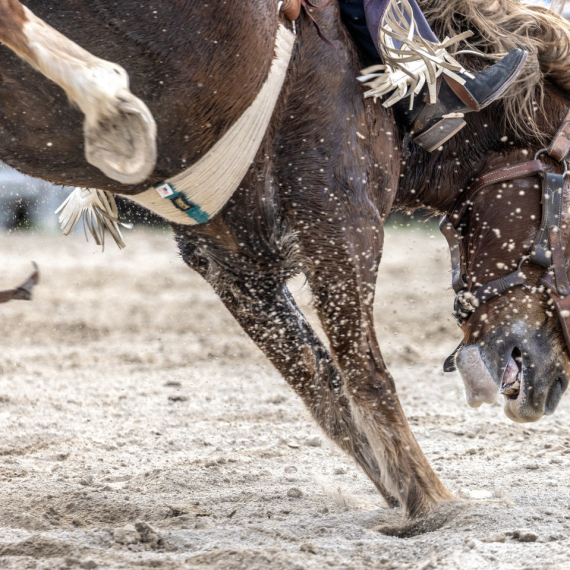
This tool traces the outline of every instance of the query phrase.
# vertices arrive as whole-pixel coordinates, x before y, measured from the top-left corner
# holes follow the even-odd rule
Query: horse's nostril
[[[523,374],[524,376],[522,354],[519,348],[515,347],[512,352],[503,373],[500,389],[501,394],[509,400],[517,400],[520,394],[521,386],[523,382]]]
[[[520,368],[522,368],[523,359],[521,350],[517,347],[515,347],[512,352],[512,356],[515,361],[519,367]]]
[[[557,407],[564,392],[566,387],[564,379],[560,377],[558,377],[551,387],[548,394],[545,405],[545,414],[549,415],[554,413]]]

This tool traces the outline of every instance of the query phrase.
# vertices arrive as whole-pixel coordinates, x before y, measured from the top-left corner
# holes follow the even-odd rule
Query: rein
[[[567,345],[570,352],[570,291],[561,236],[564,180],[568,172],[567,158],[570,153],[570,110],[548,148],[538,151],[533,160],[492,170],[477,179],[461,196],[441,220],[440,230],[446,238],[450,249],[452,270],[452,285],[456,295],[454,303],[454,316],[460,326],[484,303],[517,286],[529,287],[521,267],[526,261],[545,269],[541,282],[548,292],[554,304],[561,323]],[[541,179],[541,196],[542,214],[540,227],[528,254],[521,259],[516,270],[505,276],[486,283],[472,290],[469,284],[465,262],[461,254],[461,242],[464,237],[462,231],[465,225],[465,219],[474,202],[474,198],[481,190],[495,184],[536,176]],[[546,172],[543,162],[538,158],[544,154],[564,165],[564,172],[559,175]],[[448,358],[446,371],[454,369]]]

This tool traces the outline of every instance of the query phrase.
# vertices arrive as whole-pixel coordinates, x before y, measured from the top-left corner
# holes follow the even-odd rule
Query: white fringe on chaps
[[[424,85],[428,86],[429,100],[432,104],[436,102],[436,79],[443,73],[462,85],[466,82],[458,73],[473,77],[447,52],[447,48],[474,34],[471,30],[450,38],[445,38],[443,42],[436,43],[426,40],[419,35],[411,6],[407,0],[390,0],[379,30],[378,45],[384,64],[371,66],[361,71],[362,76],[357,79],[370,89],[365,93],[365,97],[379,98],[390,93],[393,93],[382,105],[388,107],[410,94],[410,109],[412,109],[415,95],[419,94]],[[395,41],[402,45],[398,49]]]

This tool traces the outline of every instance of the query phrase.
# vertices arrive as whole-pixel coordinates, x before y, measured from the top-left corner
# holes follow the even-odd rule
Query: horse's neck
[[[411,154],[402,167],[402,176],[399,184],[394,206],[399,209],[414,210],[420,208],[427,209],[437,212],[444,212],[450,209],[469,179],[469,172],[472,168],[466,167],[465,154],[453,149],[457,146],[447,142],[448,147],[433,153],[428,153],[417,147],[411,148]]]
[[[521,138],[506,128],[500,128],[496,118],[500,113],[500,109],[492,108],[468,116],[468,126],[458,135],[446,143],[441,150],[430,154],[415,147],[405,167],[395,202],[397,207],[410,209],[425,208],[438,212],[445,212],[450,209],[464,190],[483,172],[498,167],[531,159],[535,152],[549,143],[568,111],[568,96],[549,89],[536,116],[537,123],[544,132],[544,138],[540,139],[530,134]]]

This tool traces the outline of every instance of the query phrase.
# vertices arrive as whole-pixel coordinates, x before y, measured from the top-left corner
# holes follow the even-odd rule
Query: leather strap
[[[463,276],[461,252],[461,235],[448,220],[447,214],[441,221],[439,227],[441,232],[447,240],[450,252],[452,271],[452,286],[455,292],[456,293],[467,288],[468,285]]]
[[[484,188],[498,183],[522,178],[534,175],[541,175],[545,172],[541,160],[533,160],[522,163],[496,169],[489,172],[479,178],[467,189],[465,194],[461,196],[448,214],[449,221],[457,228],[470,205],[475,194]]]
[[[466,290],[460,292],[456,297],[454,307],[457,320],[464,320],[478,307],[493,298],[502,294],[508,290],[514,287],[525,284],[526,277],[519,267],[517,270],[504,277],[501,277],[485,284],[470,292]]]
[[[513,287],[524,284],[526,279],[524,274],[520,268],[508,275],[489,282],[476,289],[472,294],[476,298],[480,305],[494,297],[500,295]]]
[[[559,227],[552,225],[549,229],[549,238],[550,244],[552,265],[556,283],[556,289],[559,295],[564,297],[570,295],[570,284],[568,281],[566,265],[564,254],[564,249],[562,245],[561,235],[561,231]]]
[[[549,295],[554,302],[555,308],[558,315],[568,349],[570,350],[570,295],[562,297],[558,294],[554,285],[554,280],[552,275],[550,272],[546,272],[542,278],[541,281],[547,288]]]
[[[569,110],[562,124],[558,130],[547,150],[548,155],[560,162],[567,158],[570,150],[570,110]]]
[[[542,218],[540,227],[536,238],[534,247],[529,258],[530,262],[545,268],[551,267],[551,252],[549,246],[549,230],[550,226],[562,227],[563,190],[564,180],[564,176],[559,174],[546,173],[543,180],[542,201]]]

